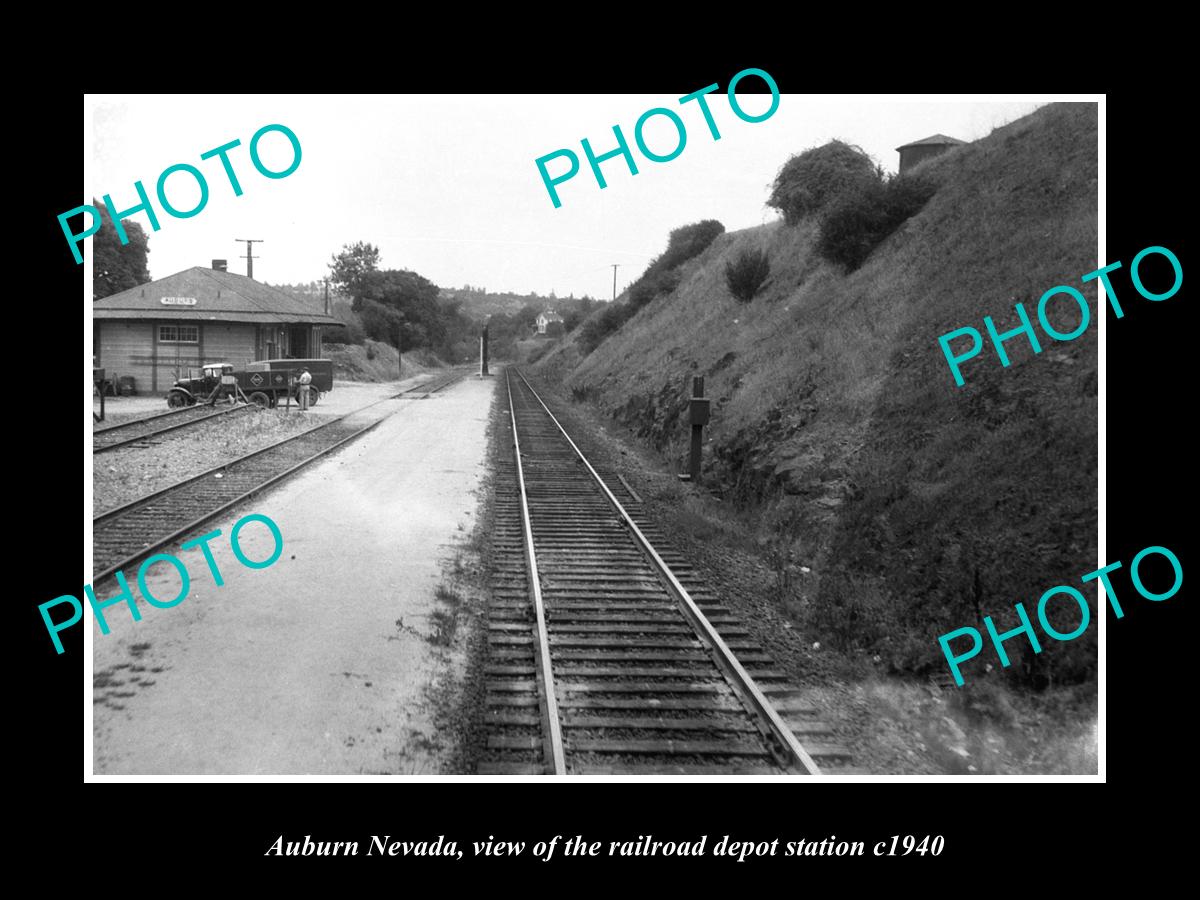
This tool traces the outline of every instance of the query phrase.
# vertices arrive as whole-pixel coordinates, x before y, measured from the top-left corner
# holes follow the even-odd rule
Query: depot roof
[[[109,296],[93,302],[93,318],[105,320],[139,319],[304,324],[342,324],[335,318],[315,310],[307,303],[279,289],[238,274],[202,267],[192,268]]]

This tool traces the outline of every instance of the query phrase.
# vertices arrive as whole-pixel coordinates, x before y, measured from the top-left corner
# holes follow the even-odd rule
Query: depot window
[[[198,343],[198,326],[178,325],[159,325],[159,343]]]

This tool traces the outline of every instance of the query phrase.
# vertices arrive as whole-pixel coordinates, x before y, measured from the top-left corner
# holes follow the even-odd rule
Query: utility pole
[[[324,300],[325,314],[330,315],[330,297],[329,292],[328,279],[324,279]]]
[[[612,264],[613,272],[613,296],[612,298],[615,302],[616,295],[616,291],[617,269],[620,264]]]
[[[261,239],[235,239],[236,242],[245,242],[247,245],[247,253],[245,257],[241,257],[247,259],[247,277],[253,278],[253,259],[262,257],[254,257],[252,253],[252,244],[256,242],[266,242]]]

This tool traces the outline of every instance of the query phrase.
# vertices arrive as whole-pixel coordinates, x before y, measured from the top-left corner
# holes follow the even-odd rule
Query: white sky
[[[92,123],[92,159],[85,166],[85,203],[108,192],[120,210],[137,204],[133,182],[140,179],[155,205],[161,230],[152,232],[144,213],[133,216],[150,234],[150,271],[153,279],[226,257],[231,271],[245,274],[244,247],[234,238],[255,238],[255,277],[274,284],[323,279],[330,256],[345,244],[363,239],[380,247],[382,267],[413,269],[443,287],[471,285],[523,293],[610,297],[613,263],[619,263],[618,291],[664,249],[671,228],[712,217],[733,231],[777,218],[764,204],[775,174],[790,155],[837,137],[859,145],[891,171],[898,165],[897,146],[938,132],[972,141],[1042,105],[1024,97],[997,103],[956,99],[818,98],[784,93],[775,115],[757,124],[736,118],[724,94],[730,72],[708,98],[721,138],[714,142],[695,102],[679,107],[678,98],[694,89],[646,95],[326,96],[268,95],[92,95],[85,99],[85,127]],[[159,206],[154,189],[162,170],[181,161],[199,167],[210,185],[209,203],[193,218],[173,219]],[[634,125],[643,111],[660,106],[677,110],[687,129],[687,145],[677,159],[659,164],[642,157],[634,141]],[[260,175],[249,159],[249,139],[261,126],[276,123],[291,127],[303,147],[302,163],[291,176],[273,181]],[[554,209],[533,160],[565,147],[580,156],[581,171],[558,188],[563,207]],[[597,154],[616,148],[613,125],[619,123],[639,167],[634,177],[620,157],[601,164],[609,187],[599,190],[579,143],[586,136]],[[200,154],[237,138],[243,143],[229,154],[245,193],[236,198],[217,158],[201,161]],[[180,210],[195,206],[200,192],[188,174],[174,174],[167,183],[169,200]],[[663,155],[675,145],[675,127],[658,115],[644,129],[647,146]],[[292,159],[285,136],[267,135],[260,146],[264,164],[279,171]],[[770,95],[745,95],[742,106],[749,115],[766,111]],[[549,165],[553,176],[567,167],[561,158]]]

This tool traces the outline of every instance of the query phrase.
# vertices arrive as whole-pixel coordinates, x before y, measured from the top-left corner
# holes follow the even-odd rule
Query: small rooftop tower
[[[899,173],[903,174],[909,169],[926,159],[936,156],[952,148],[967,143],[961,140],[941,134],[936,134],[924,139],[912,142],[896,148],[900,155]]]

